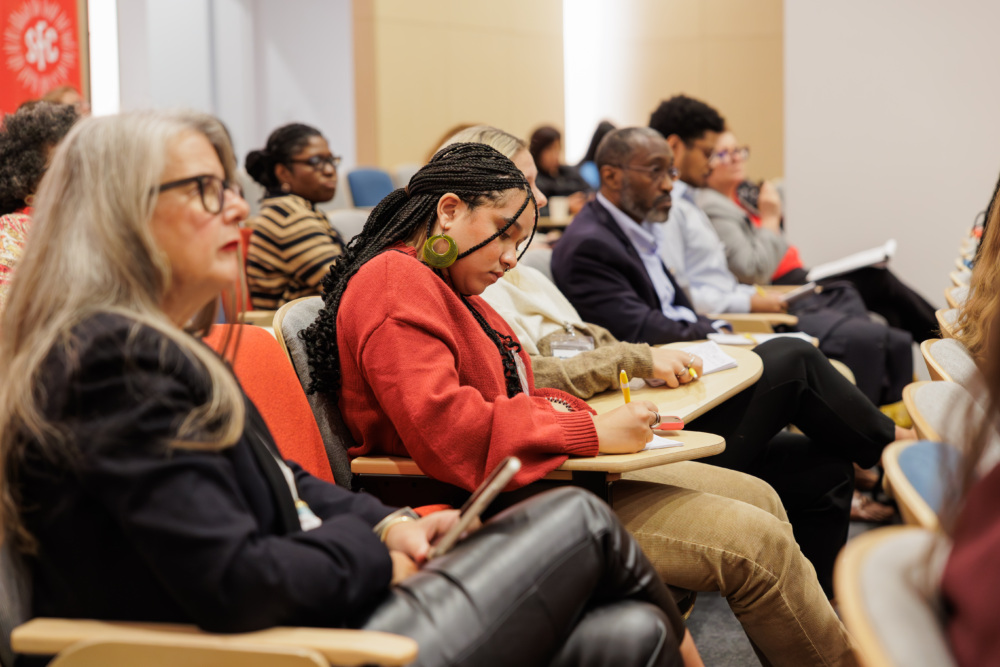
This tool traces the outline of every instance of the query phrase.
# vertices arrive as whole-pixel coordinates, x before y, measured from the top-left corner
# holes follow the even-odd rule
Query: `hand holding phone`
[[[432,547],[427,556],[428,560],[441,556],[448,552],[465,532],[469,529],[496,497],[501,492],[520,469],[521,463],[517,457],[507,457],[496,467],[490,475],[475,491],[461,508],[459,518],[442,538]]]

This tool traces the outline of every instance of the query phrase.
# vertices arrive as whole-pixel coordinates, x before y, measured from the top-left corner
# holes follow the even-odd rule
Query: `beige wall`
[[[460,0],[374,0],[374,90],[375,152],[379,165],[389,168],[402,163],[421,162],[446,130],[459,123],[487,122],[525,138],[539,123],[563,124],[562,0],[507,0],[503,3]]]
[[[401,163],[420,162],[446,129],[463,122],[488,122],[526,138],[537,125],[550,124],[564,128],[563,0],[510,0],[502,4],[462,0],[355,0],[355,33],[368,36],[356,43],[359,158],[371,158],[387,169]],[[584,47],[604,49],[596,68],[607,67],[607,74],[594,73],[594,87],[603,90],[583,102],[596,120],[606,116],[618,124],[644,124],[660,100],[682,91],[714,105],[753,152],[748,171],[755,177],[783,176],[783,1],[775,0],[617,0],[600,9],[615,12],[614,28],[602,39]],[[367,61],[374,66],[362,74]]]
[[[1000,4],[992,0],[948,4],[932,0],[840,0],[835,3],[789,2],[786,8],[787,203],[786,230],[808,264],[815,265],[896,238],[900,246],[891,263],[894,272],[939,307],[944,305],[943,293],[962,238],[988,202],[997,178],[1000,125],[996,120],[1000,89],[992,83],[996,26],[1000,24]]]
[[[752,146],[752,157],[747,167],[752,176],[769,178],[783,175],[783,0],[628,0],[634,34],[622,35],[609,48],[618,48],[624,59],[622,70],[631,73],[621,122],[646,124],[651,112],[662,99],[681,93],[701,99],[719,110],[742,142]],[[617,11],[626,11],[621,1],[616,5]]]

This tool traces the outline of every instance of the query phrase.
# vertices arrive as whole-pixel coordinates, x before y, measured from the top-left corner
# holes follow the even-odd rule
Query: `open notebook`
[[[877,266],[883,264],[893,257],[896,251],[897,244],[894,239],[890,239],[884,244],[875,248],[862,251],[837,260],[813,267],[806,276],[809,281],[815,281],[870,266]]]
[[[711,341],[683,348],[684,351],[694,354],[702,358],[703,362],[703,368],[702,375],[707,375],[712,373],[737,367],[737,361],[732,357],[724,352],[715,341]]]
[[[644,450],[653,450],[655,449],[684,446],[682,442],[674,440],[655,434],[654,434],[653,439],[645,446]]]
[[[746,346],[755,346],[777,338],[796,338],[801,339],[811,344],[814,342],[813,337],[801,332],[796,332],[792,333],[737,333],[731,334],[711,333],[707,335],[709,340],[721,345]]]

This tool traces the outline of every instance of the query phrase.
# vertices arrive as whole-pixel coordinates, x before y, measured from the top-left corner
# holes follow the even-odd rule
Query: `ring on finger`
[[[659,413],[655,411],[653,413],[655,419],[651,427],[652,428],[660,424],[661,422],[661,417]]]
[[[683,369],[680,373],[676,373],[675,376],[679,378],[683,378],[686,375],[690,374],[690,366],[688,366]]]

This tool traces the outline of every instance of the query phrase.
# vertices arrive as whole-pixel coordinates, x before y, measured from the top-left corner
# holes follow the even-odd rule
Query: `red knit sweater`
[[[427,475],[472,491],[505,456],[517,455],[523,464],[509,489],[534,482],[563,463],[568,455],[592,456],[598,454],[598,441],[590,410],[583,401],[557,390],[535,388],[528,354],[520,353],[527,371],[531,394],[507,398],[500,353],[450,286],[428,267],[417,260],[415,249],[400,245],[367,262],[349,282],[339,307],[337,330],[342,376],[340,408],[346,423],[361,446],[349,450],[350,455],[386,454],[412,457]],[[514,336],[507,324],[481,297],[468,298],[496,331]],[[575,412],[558,412],[544,396],[558,397],[572,405]]]

